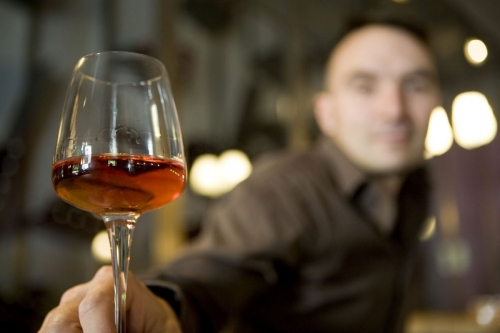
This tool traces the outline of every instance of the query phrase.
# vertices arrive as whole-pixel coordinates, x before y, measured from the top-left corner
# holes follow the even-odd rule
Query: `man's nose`
[[[388,86],[380,96],[379,111],[387,120],[395,121],[403,119],[406,115],[405,104],[405,100],[404,95],[402,90],[399,86],[393,85]]]

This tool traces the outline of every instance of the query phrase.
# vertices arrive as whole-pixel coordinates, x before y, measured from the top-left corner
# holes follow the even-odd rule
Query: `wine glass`
[[[83,210],[98,214],[102,217],[109,235],[114,275],[115,309],[116,332],[123,333],[126,328],[126,293],[131,241],[137,219],[143,213],[160,207],[177,198],[182,192],[186,183],[186,167],[180,128],[167,74],[163,64],[155,58],[141,54],[120,51],[90,54],[81,58],[75,67],[63,107],[52,169],[52,182],[57,195],[65,201]]]

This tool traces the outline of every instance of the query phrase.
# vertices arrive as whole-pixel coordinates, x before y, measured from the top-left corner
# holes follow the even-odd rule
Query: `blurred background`
[[[50,174],[60,112],[73,67],[82,55],[105,50],[126,50],[153,55],[165,63],[170,76],[181,123],[190,171],[190,184],[181,198],[163,209],[144,215],[139,221],[133,243],[131,269],[138,273],[150,267],[166,263],[197,234],[203,213],[216,199],[251,173],[251,163],[261,155],[280,149],[302,149],[313,141],[318,132],[313,120],[311,97],[321,88],[324,62],[347,17],[372,9],[385,9],[414,16],[427,24],[438,61],[443,91],[443,106],[433,112],[427,144],[428,163],[435,182],[434,215],[421,239],[420,256],[414,287],[416,311],[408,326],[408,332],[498,332],[500,280],[500,140],[496,134],[500,105],[500,2],[495,0],[88,0],[0,0],[0,332],[36,332],[48,310],[56,306],[63,291],[72,286],[90,279],[98,268],[106,263],[107,239],[102,237],[103,223],[93,215],[77,210],[58,199],[52,189]]]

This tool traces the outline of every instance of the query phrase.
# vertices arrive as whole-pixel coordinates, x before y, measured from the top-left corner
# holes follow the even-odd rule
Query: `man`
[[[259,165],[252,176],[222,200],[211,212],[204,223],[201,237],[181,258],[145,281],[149,288],[130,275],[127,301],[129,332],[215,332],[228,328],[235,332],[398,332],[402,330],[411,254],[427,214],[427,184],[422,165],[425,138],[430,112],[440,101],[436,67],[430,51],[418,32],[393,22],[381,21],[359,25],[344,36],[331,54],[326,71],[325,90],[315,97],[315,115],[324,136],[306,152],[280,155]],[[49,313],[40,332],[114,332],[112,270],[106,266],[88,283],[72,288],[63,295],[60,305]]]

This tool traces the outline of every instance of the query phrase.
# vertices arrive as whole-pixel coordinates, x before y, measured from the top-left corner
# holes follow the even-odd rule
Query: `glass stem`
[[[115,312],[116,333],[126,333],[126,297],[128,272],[130,257],[130,251],[134,230],[138,215],[132,214],[128,215],[104,215],[103,218],[109,236],[112,258],[112,263],[114,279]]]

